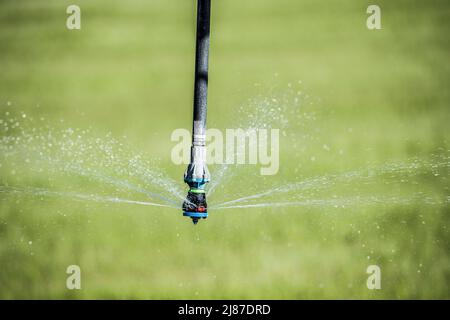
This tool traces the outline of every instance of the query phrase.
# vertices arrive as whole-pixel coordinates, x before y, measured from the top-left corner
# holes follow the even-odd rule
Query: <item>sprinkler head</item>
[[[210,181],[210,175],[206,163],[206,149],[204,145],[204,140],[199,142],[196,140],[191,148],[191,160],[184,174],[184,181],[189,187],[188,195],[182,205],[183,215],[191,218],[194,224],[197,224],[199,219],[206,219],[208,216],[205,189],[206,184]],[[198,135],[195,139],[199,139]]]
[[[182,205],[183,215],[191,218],[194,224],[197,224],[199,219],[204,219],[208,218],[205,186],[209,181],[210,177],[208,169],[205,163],[197,158],[188,166],[184,175],[184,180],[189,186],[189,190],[186,198]]]
[[[191,218],[195,226],[198,222],[198,220],[202,218],[205,219],[208,217],[207,208],[206,195],[204,190],[202,189],[191,188],[188,192],[188,194],[184,202],[182,207],[183,211],[183,215]]]

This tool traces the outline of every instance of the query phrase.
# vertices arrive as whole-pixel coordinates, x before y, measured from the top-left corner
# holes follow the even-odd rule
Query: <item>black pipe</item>
[[[210,14],[211,0],[198,0],[197,9],[197,20],[196,43],[195,75],[193,117],[193,138],[192,136],[193,145],[205,145],[204,137],[206,132],[207,95],[208,83],[208,66],[210,34]]]

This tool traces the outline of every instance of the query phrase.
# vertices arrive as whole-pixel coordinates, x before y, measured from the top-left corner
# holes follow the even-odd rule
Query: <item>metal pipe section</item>
[[[210,44],[210,12],[211,0],[198,0],[197,15],[196,51],[195,70],[194,99],[193,122],[193,145],[204,145],[204,137],[206,129],[207,98],[208,80],[209,42]]]

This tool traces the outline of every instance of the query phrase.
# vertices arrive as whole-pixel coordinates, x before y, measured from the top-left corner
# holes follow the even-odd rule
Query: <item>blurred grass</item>
[[[419,202],[403,206],[360,206],[352,208],[315,208],[255,209],[217,213],[195,227],[171,210],[63,201],[51,198],[39,199],[2,194],[0,205],[0,298],[449,298],[449,205],[427,206]],[[321,114],[313,133],[319,137],[308,144],[302,159],[293,156],[290,146],[282,143],[280,174],[270,178],[275,182],[362,168],[369,162],[382,163],[393,159],[404,160],[414,156],[426,158],[448,150],[449,96],[449,1],[377,1],[382,10],[382,31],[368,31],[365,25],[367,2],[355,1],[228,0],[213,2],[208,126],[220,128],[230,127],[235,119],[235,108],[256,92],[255,83],[271,86],[303,80],[304,91],[317,99],[313,107]],[[65,9],[72,1],[1,0],[0,6],[0,111],[21,112],[57,124],[62,118],[68,127],[91,127],[98,133],[110,132],[117,137],[126,135],[129,145],[161,159],[168,173],[175,178],[181,177],[184,167],[171,165],[169,136],[174,128],[190,128],[193,81],[195,2],[182,0],[76,1],[82,10],[82,30],[69,32],[65,27]],[[72,263],[82,268],[82,290],[74,292],[65,288],[65,268]],[[382,291],[367,291],[365,270],[370,263],[382,267]],[[448,184],[419,176],[420,186],[440,196],[448,196]],[[344,153],[326,154],[322,148],[324,143]],[[11,178],[3,166],[0,170],[3,183]],[[249,178],[243,185],[258,183]],[[300,166],[300,174],[291,173]]]

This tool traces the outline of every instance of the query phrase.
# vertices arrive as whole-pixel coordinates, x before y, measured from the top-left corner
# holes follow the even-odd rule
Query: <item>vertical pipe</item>
[[[189,186],[188,194],[182,206],[183,215],[191,218],[195,225],[200,218],[205,218],[208,216],[205,189],[205,184],[209,182],[210,176],[206,162],[206,123],[207,101],[208,73],[209,38],[210,34],[210,8],[211,0],[198,0],[197,7],[196,55],[195,62],[194,106],[193,107],[193,130],[190,162],[184,174],[184,180]]]
[[[207,102],[208,74],[208,65],[210,30],[210,10],[211,0],[198,0],[197,7],[197,20],[196,43],[195,77],[194,92],[193,129],[193,134],[192,138],[193,146],[205,146]]]

